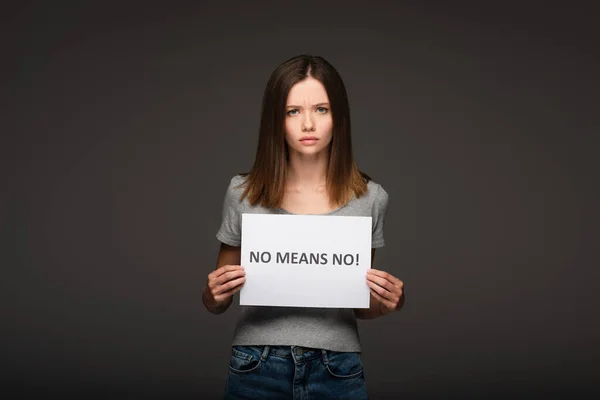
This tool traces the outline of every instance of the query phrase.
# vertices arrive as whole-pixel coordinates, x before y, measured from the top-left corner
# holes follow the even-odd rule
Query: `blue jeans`
[[[338,352],[294,346],[233,346],[226,386],[225,400],[248,399],[287,399],[300,400],[341,399],[356,400],[368,399],[360,352]]]

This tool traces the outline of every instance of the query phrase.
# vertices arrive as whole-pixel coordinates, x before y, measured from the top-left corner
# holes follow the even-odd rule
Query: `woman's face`
[[[313,155],[327,150],[332,138],[333,121],[328,98],[325,88],[321,82],[310,76],[294,85],[289,93],[286,105],[286,115],[285,119],[286,139],[290,154],[296,153],[302,155]]]

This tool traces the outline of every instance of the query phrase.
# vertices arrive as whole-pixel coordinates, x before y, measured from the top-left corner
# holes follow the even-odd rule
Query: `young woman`
[[[264,93],[256,158],[250,173],[235,176],[231,179],[225,196],[221,226],[216,235],[221,244],[215,271],[209,274],[202,296],[205,307],[215,315],[225,312],[244,283],[244,268],[240,265],[241,213],[309,214],[372,217],[372,263],[376,248],[384,246],[383,226],[389,197],[384,189],[359,170],[353,159],[349,106],[344,83],[335,68],[321,57],[302,55],[285,61],[271,75]],[[371,319],[399,310],[404,304],[403,282],[386,272],[371,268],[365,278],[371,292],[370,309],[347,309],[243,306],[234,334],[225,397],[231,399],[367,399],[356,318]]]

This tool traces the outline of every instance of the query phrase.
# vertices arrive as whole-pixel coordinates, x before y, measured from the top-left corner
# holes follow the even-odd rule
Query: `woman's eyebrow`
[[[319,103],[312,105],[312,107],[316,107],[320,106],[329,105],[329,103],[325,102],[321,103]],[[288,105],[285,107],[290,108],[302,108],[301,106],[295,105]]]

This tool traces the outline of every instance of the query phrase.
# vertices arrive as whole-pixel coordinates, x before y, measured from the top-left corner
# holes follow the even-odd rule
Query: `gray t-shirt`
[[[361,348],[355,315],[352,309],[254,306],[241,306],[241,312],[234,332],[232,345],[292,345],[343,352],[360,352]],[[239,201],[243,190],[244,177],[237,175],[232,178],[226,191],[223,208],[221,225],[216,235],[219,241],[232,246],[241,246],[241,222],[243,213],[279,214],[292,214],[284,209],[269,209],[259,206],[251,206],[247,199]],[[372,216],[372,248],[384,247],[383,227],[388,201],[388,195],[381,185],[369,180],[367,193],[359,198],[355,198],[343,206],[325,215],[346,216]]]

